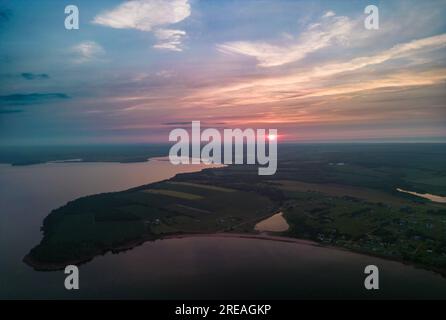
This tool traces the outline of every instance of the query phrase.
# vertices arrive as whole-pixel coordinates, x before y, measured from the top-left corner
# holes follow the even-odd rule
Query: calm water
[[[246,238],[206,236],[161,240],[146,243],[125,253],[104,255],[80,267],[80,290],[76,292],[66,291],[63,286],[64,272],[37,272],[22,263],[23,256],[41,240],[39,229],[43,218],[53,209],[81,196],[102,192],[116,191],[168,178],[179,172],[194,171],[202,168],[198,166],[171,166],[167,161],[152,161],[145,163],[124,164],[104,163],[55,163],[22,167],[0,166],[0,298],[307,298],[311,297],[330,298],[380,297],[399,298],[431,297],[446,298],[446,280],[434,273],[398,263],[337,250],[296,243]],[[379,265],[381,272],[381,290],[377,292],[368,292],[363,289],[363,268],[369,264]]]

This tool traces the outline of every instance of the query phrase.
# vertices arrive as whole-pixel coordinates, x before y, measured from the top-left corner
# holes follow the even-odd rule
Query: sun
[[[277,135],[275,134],[270,134],[266,137],[268,137],[268,140],[273,141],[277,140]]]

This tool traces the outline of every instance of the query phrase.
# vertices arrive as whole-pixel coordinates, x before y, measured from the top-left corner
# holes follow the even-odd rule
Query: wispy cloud
[[[13,109],[5,109],[7,110],[0,109],[0,114],[14,114],[23,112],[23,110]]]
[[[181,51],[181,40],[186,34],[185,30],[169,29],[165,27],[182,21],[190,16],[191,12],[191,7],[188,0],[131,0],[123,3],[113,9],[101,13],[93,19],[93,23],[117,29],[134,29],[146,32],[153,32],[158,41],[153,48],[177,51]]]
[[[83,42],[78,44],[72,47],[71,50],[76,56],[75,55],[74,62],[77,63],[83,63],[91,61],[100,59],[105,53],[105,50],[97,43],[93,41],[85,41]]]
[[[67,94],[63,93],[31,93],[29,94],[16,94],[4,95],[0,96],[0,106],[21,105],[37,104],[47,102],[63,99],[71,98]]]
[[[355,22],[349,18],[344,16],[335,16],[334,12],[329,11],[316,23],[312,24],[296,38],[288,37],[274,44],[262,41],[239,41],[223,43],[217,46],[218,50],[224,53],[239,54],[252,57],[258,60],[258,65],[262,67],[271,67],[278,66],[301,60],[311,53],[321,49],[341,42],[345,42],[347,38],[351,33],[355,26]]]
[[[241,105],[283,101],[289,99],[300,99],[307,97],[337,95],[380,88],[431,85],[444,81],[446,77],[445,69],[431,70],[427,69],[420,73],[419,70],[414,70],[416,63],[411,66],[407,65],[405,73],[385,66],[386,62],[402,58],[415,61],[428,52],[446,47],[446,34],[439,35],[420,39],[396,45],[389,49],[367,56],[359,57],[343,62],[327,63],[311,68],[301,69],[297,72],[291,71],[285,74],[256,77],[226,85],[222,85],[215,89],[210,88],[201,90],[198,96],[193,96],[191,100],[206,104],[223,106],[232,104]],[[374,71],[379,74],[380,79],[374,79],[371,74],[358,81],[352,73],[372,66],[376,67]],[[342,79],[338,77],[345,74],[351,74],[351,78]],[[429,58],[419,59],[423,63],[430,62]]]
[[[158,44],[154,45],[154,48],[161,49],[165,49],[175,51],[182,51],[181,45],[181,41],[182,39],[186,34],[186,32],[182,30],[164,29],[159,29],[155,31],[155,36],[158,38],[159,42]]]
[[[49,75],[44,73],[38,74],[26,72],[20,74],[21,77],[27,80],[37,80],[48,79],[50,78]]]
[[[323,88],[307,94],[304,94],[298,98],[322,97],[327,96],[342,95],[364,91],[367,91],[386,88],[386,89],[395,88],[403,88],[415,86],[423,86],[439,84],[446,81],[446,69],[440,69],[435,71],[419,72],[403,72],[392,75],[388,75],[378,79],[373,79],[358,83],[350,83],[339,85],[335,85],[328,88]]]

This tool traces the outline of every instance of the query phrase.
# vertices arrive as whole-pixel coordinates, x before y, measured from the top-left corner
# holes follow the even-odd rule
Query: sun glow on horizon
[[[278,137],[276,134],[270,134],[267,136],[268,140],[272,141],[276,141]]]

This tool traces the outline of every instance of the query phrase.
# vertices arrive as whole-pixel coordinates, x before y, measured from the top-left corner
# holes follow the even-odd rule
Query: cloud
[[[93,19],[93,23],[117,29],[134,29],[146,32],[153,32],[158,41],[153,48],[177,51],[181,51],[181,39],[186,35],[186,31],[165,28],[165,26],[178,23],[189,17],[191,13],[191,7],[188,0],[133,0],[125,2],[110,10],[101,13]]]
[[[187,18],[191,14],[190,5],[187,0],[134,0],[132,1],[127,1],[113,9],[102,13],[94,18],[93,23],[119,29],[135,29],[143,31],[152,31],[153,28],[166,25],[177,23]]]
[[[4,95],[0,96],[0,106],[17,105],[23,105],[36,104],[53,101],[63,99],[68,99],[70,98],[67,94],[63,93],[33,93],[29,94],[16,94]]]
[[[301,33],[297,39],[287,37],[279,44],[273,44],[261,41],[241,41],[229,42],[217,45],[217,49],[223,53],[238,54],[253,57],[258,60],[258,65],[262,67],[272,67],[279,66],[304,59],[307,55],[320,49],[340,43],[345,42],[353,30],[356,22],[345,16],[335,16],[333,12],[327,12],[322,20],[307,27],[305,31]]]
[[[5,109],[7,110],[0,109],[0,114],[12,114],[19,113],[23,112],[23,110],[13,109]]]
[[[325,18],[332,17],[336,15],[335,12],[331,11],[328,11],[321,17]]]
[[[175,73],[173,71],[169,70],[161,70],[155,73],[156,76],[162,78],[167,79],[171,78],[175,76]]]
[[[334,75],[340,73],[361,69],[368,66],[380,64],[393,59],[406,57],[407,58],[414,56],[422,51],[429,51],[439,49],[446,47],[446,34],[441,34],[435,36],[414,40],[406,43],[398,44],[387,50],[381,52],[374,55],[355,58],[348,62],[340,63],[328,64],[322,67],[316,68],[313,71],[313,75],[316,75],[320,77]]]
[[[431,51],[442,49],[446,47],[446,33],[395,45],[389,49],[367,56],[358,57],[344,62],[330,62],[311,68],[301,69],[297,71],[290,71],[284,74],[254,77],[214,88],[203,89],[198,95],[192,95],[192,99],[205,104],[222,106],[231,105],[243,105],[267,103],[306,98],[345,94],[382,88],[433,85],[443,82],[446,77],[446,70],[436,67],[431,67],[425,64],[431,62],[433,58],[428,55]],[[388,62],[398,59],[405,59],[416,63],[406,64],[404,74],[397,66],[393,68]],[[421,70],[416,69],[417,61],[421,61]],[[373,73],[378,78],[374,80]]]
[[[6,8],[0,8],[0,25],[7,22],[11,19],[12,15],[12,11],[10,9]]]
[[[422,86],[433,85],[446,82],[446,69],[440,69],[433,72],[404,72],[391,75],[378,79],[355,83],[345,84],[336,86],[332,86],[329,88],[324,88],[321,90],[316,90],[311,93],[302,95],[300,98],[321,97],[335,95],[343,95],[363,91],[367,91],[385,88],[385,89],[396,88],[402,88],[414,86]]]
[[[181,45],[181,41],[182,39],[186,34],[186,32],[182,30],[164,29],[159,29],[155,31],[155,36],[158,38],[159,42],[152,47],[159,49],[165,49],[175,51],[182,51]]]
[[[79,63],[83,63],[91,61],[100,59],[105,53],[105,51],[100,45],[93,41],[85,41],[83,42],[78,44],[72,47],[71,50],[76,56],[74,60],[74,62]]]
[[[25,79],[28,80],[35,80],[48,79],[50,78],[48,74],[42,73],[43,74],[26,73],[21,73],[20,76]]]
[[[165,125],[170,126],[175,125],[173,126],[182,125],[190,125],[191,123],[191,121],[181,121],[179,122],[167,122],[162,124]]]

